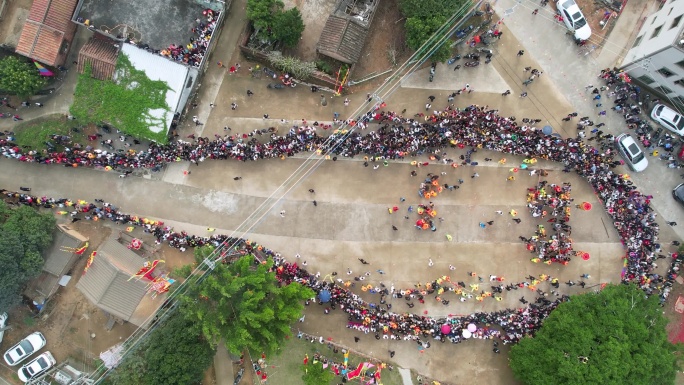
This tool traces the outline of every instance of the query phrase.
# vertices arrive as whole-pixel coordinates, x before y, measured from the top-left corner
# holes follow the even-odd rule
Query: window
[[[675,84],[681,87],[684,87],[684,79],[679,79],[674,82],[674,84]]]
[[[682,18],[682,15],[678,16],[673,20],[673,21],[670,27],[670,29],[676,28],[679,24]]]
[[[657,27],[653,32],[651,36],[651,39],[657,37],[660,33],[662,28],[662,24],[661,26]]]
[[[632,47],[633,48],[639,46],[643,38],[643,34],[642,36],[637,37]]]
[[[665,77],[669,77],[674,75],[674,73],[670,71],[670,70],[665,67],[663,67],[656,71]]]
[[[651,84],[655,82],[655,80],[651,77],[648,75],[643,75],[637,78],[639,81],[645,84]]]
[[[650,24],[653,25],[655,22],[657,18],[657,16],[653,18]]]
[[[676,63],[675,64],[681,68],[684,68],[684,60],[683,60],[681,61],[680,61]]]
[[[667,95],[668,94],[672,93],[673,91],[667,87],[663,86],[658,86],[660,87],[655,87],[654,89],[662,93]]]

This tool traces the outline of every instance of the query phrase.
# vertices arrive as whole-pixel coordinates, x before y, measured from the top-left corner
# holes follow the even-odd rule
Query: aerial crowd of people
[[[613,158],[615,153],[601,150],[609,147],[612,137],[598,132],[593,138],[599,148],[589,146],[581,137],[565,139],[542,133],[529,118],[518,123],[515,117],[504,117],[486,106],[471,105],[463,109],[450,107],[429,115],[406,118],[395,112],[379,110],[385,106],[378,103],[367,113],[347,122],[351,128],[335,130],[327,136],[317,133],[317,124],[297,124],[282,136],[271,130],[257,130],[249,134],[217,136],[215,140],[201,137],[190,142],[178,141],[166,145],[152,144],[144,151],[106,151],[99,149],[72,149],[60,152],[39,152],[23,149],[4,138],[0,139],[0,150],[5,157],[27,162],[64,165],[68,167],[89,166],[129,172],[137,168],[158,169],[168,163],[183,160],[197,164],[209,159],[231,159],[243,161],[284,158],[303,152],[317,152],[331,158],[365,156],[364,167],[371,162],[412,159],[424,153],[436,162],[456,167],[476,165],[467,156],[459,162],[446,157],[443,151],[448,148],[470,148],[468,154],[483,149],[522,156],[528,159],[545,159],[563,163],[565,172],[576,172],[585,178],[598,195],[618,231],[626,250],[622,281],[636,283],[649,295],[659,295],[664,302],[682,261],[675,253],[668,273],[664,276],[654,273],[659,249],[656,215],[650,205],[650,197],[639,192],[627,176],[614,171],[620,162]],[[339,307],[349,314],[349,326],[379,338],[412,339],[420,342],[420,337],[433,337],[458,343],[464,338],[457,332],[465,325],[476,322],[479,328],[472,336],[499,337],[506,343],[515,341],[538,328],[543,320],[566,296],[550,300],[540,295],[533,305],[523,308],[437,319],[426,316],[392,313],[388,307],[366,302],[347,288],[320,280],[295,264],[287,262],[274,252],[263,248],[264,255],[274,257],[279,278],[284,282],[298,281],[308,285],[318,292],[325,290],[331,293],[330,308]],[[73,206],[76,213],[84,219],[106,218],[125,225],[143,226],[145,231],[179,249],[237,241],[223,236],[201,237],[175,232],[159,223],[119,212],[114,206],[31,196],[27,194],[2,191],[6,196],[20,203],[46,207]],[[572,231],[567,222],[570,186],[540,185],[532,191],[531,212],[543,214],[550,209],[555,234],[547,240],[537,232],[536,239],[524,239],[530,249],[539,253],[539,260],[570,260],[564,252],[572,249],[564,233]],[[437,176],[421,189],[421,195],[440,188]],[[422,208],[428,215],[424,218],[429,227],[431,206]],[[482,326],[486,324],[498,324],[503,332]],[[383,295],[397,295],[384,288],[376,288]],[[247,251],[254,247],[243,241],[238,242]],[[445,323],[450,326],[448,333],[443,333]],[[268,140],[258,140],[266,134]],[[353,127],[370,130],[364,132]]]

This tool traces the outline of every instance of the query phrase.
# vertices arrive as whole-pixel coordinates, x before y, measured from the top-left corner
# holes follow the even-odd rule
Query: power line
[[[142,328],[138,329],[123,345],[130,345],[121,355],[121,361],[141,343],[143,339],[159,326],[177,306],[176,297],[185,293],[191,283],[199,283],[211,273],[211,264],[219,262],[225,258],[224,250],[234,249],[254,227],[261,223],[267,213],[272,209],[293,189],[302,181],[317,169],[326,157],[349,138],[358,128],[358,124],[353,126],[339,138],[333,134],[329,137],[319,146],[319,150],[327,149],[322,156],[315,151],[255,210],[237,227],[225,241],[218,245],[212,253],[190,273],[186,280],[182,283],[168,296],[166,303],[172,303],[167,308],[159,310],[145,321],[153,324],[146,330],[138,333]],[[474,5],[467,2],[448,19],[394,74],[406,71],[399,79],[396,75],[389,76],[375,93],[379,100],[386,100],[399,86],[402,80],[409,75],[448,40],[460,24],[451,25],[459,18],[479,7],[481,1]],[[368,106],[373,98],[359,106],[352,115],[362,117],[367,116],[378,109],[380,103],[376,102],[368,112]],[[96,383],[102,380],[110,373],[112,369],[107,369],[96,379]],[[103,369],[103,364],[97,368],[96,373]],[[293,184],[287,189],[287,184],[294,180]],[[278,197],[274,198],[281,190],[285,190]],[[242,233],[239,238],[233,237],[237,233]],[[411,60],[415,57],[420,57],[416,62]],[[343,124],[338,131],[343,129],[347,124]],[[364,115],[357,115],[365,110]],[[272,199],[273,203],[268,205]]]

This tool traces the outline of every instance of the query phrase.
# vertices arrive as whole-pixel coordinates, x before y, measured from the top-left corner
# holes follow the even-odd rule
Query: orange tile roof
[[[49,65],[55,65],[66,33],[69,32],[72,23],[71,18],[78,0],[34,0],[16,48],[16,52],[23,55]]]

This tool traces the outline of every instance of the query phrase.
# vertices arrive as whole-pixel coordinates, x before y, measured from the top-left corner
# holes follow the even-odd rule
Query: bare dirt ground
[[[115,324],[111,331],[106,330],[107,317],[101,310],[89,302],[76,287],[88,257],[113,231],[119,231],[118,227],[113,229],[101,223],[87,222],[77,222],[70,225],[90,239],[89,247],[71,271],[72,278],[67,287],[60,288],[39,317],[33,318],[27,306],[19,306],[10,312],[8,325],[12,327],[5,334],[1,348],[6,349],[27,335],[35,331],[40,331],[48,341],[45,350],[51,351],[58,363],[69,360],[85,370],[93,370],[97,365],[96,361],[100,353],[124,340],[138,328],[131,323]],[[167,272],[193,261],[191,252],[182,253],[165,245],[159,252],[158,258],[167,261],[161,268]],[[0,376],[19,384],[16,374],[16,367],[11,368],[0,364]],[[213,368],[209,369],[204,379],[204,384],[214,384]]]
[[[289,9],[296,6],[300,11],[305,25],[305,29],[299,44],[295,49],[288,53],[306,61],[315,61],[317,56],[316,49],[316,45],[330,13],[335,9],[336,1],[326,0],[284,0],[285,8]]]
[[[377,9],[368,35],[363,53],[360,60],[356,65],[352,74],[352,79],[360,79],[374,72],[381,72],[405,61],[410,54],[409,50],[405,48],[405,30],[404,25],[405,21],[395,1],[384,0],[380,2]],[[389,52],[393,52],[392,56]]]
[[[12,1],[8,1],[4,10],[0,18],[0,43],[14,48],[17,44],[25,21],[32,3],[32,0],[14,0]]]

